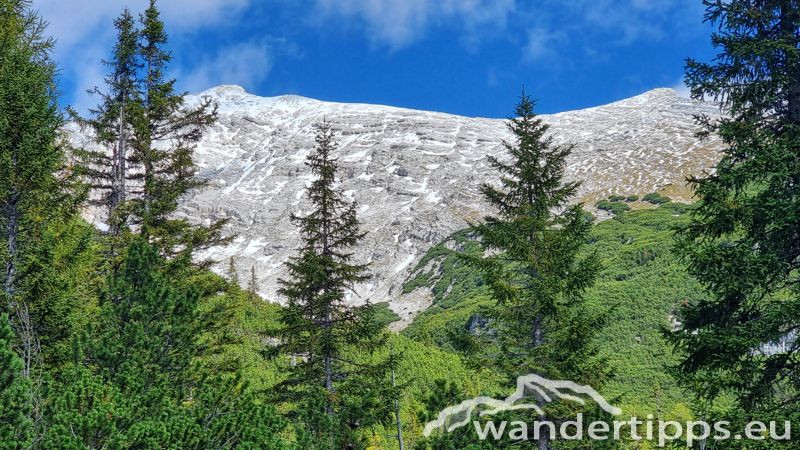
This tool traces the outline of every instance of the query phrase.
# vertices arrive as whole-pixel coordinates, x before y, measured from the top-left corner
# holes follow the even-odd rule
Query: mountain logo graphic
[[[609,414],[618,415],[622,413],[621,409],[610,405],[602,396],[589,386],[579,385],[573,382],[564,380],[549,380],[535,374],[518,377],[516,390],[512,395],[503,400],[499,400],[489,397],[478,397],[465,401],[458,405],[446,408],[440,412],[437,418],[426,425],[423,431],[424,437],[429,437],[433,430],[444,427],[448,433],[469,423],[473,412],[478,407],[485,408],[480,410],[479,416],[489,415],[511,410],[522,410],[531,409],[540,414],[544,413],[537,404],[525,402],[525,400],[537,397],[548,403],[556,399],[566,399],[575,401],[581,404],[585,404],[585,399],[571,394],[582,394],[590,398]]]

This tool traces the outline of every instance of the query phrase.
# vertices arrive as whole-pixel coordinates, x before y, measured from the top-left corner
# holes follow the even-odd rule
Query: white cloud
[[[686,24],[690,24],[694,30],[703,18],[703,7],[702,2],[692,0],[572,0],[568,4],[575,14],[584,19],[587,25],[597,30],[613,31],[623,43],[627,43],[640,39],[660,40],[669,37],[668,31],[682,30]]]
[[[113,22],[127,6],[135,18],[149,6],[150,0],[34,0],[33,8],[39,12],[40,17],[49,22],[47,33],[57,39],[55,56],[65,76],[75,82],[76,87],[72,97],[73,106],[82,112],[99,101],[85,94],[85,89],[102,84],[106,68],[101,65],[101,60],[108,58],[116,35]],[[236,15],[249,5],[252,0],[193,0],[189,3],[184,0],[163,0],[156,3],[163,20],[169,24],[168,34],[190,32],[221,23]]]
[[[618,44],[626,45],[638,40],[659,40],[676,38],[675,33],[691,33],[702,19],[703,5],[695,0],[584,0],[528,2],[519,2],[515,0],[313,0],[316,5],[313,22],[319,27],[352,26],[351,20],[363,27],[374,44],[387,46],[392,50],[398,50],[422,40],[431,28],[446,25],[459,27],[462,42],[471,48],[489,33],[495,34],[522,27],[523,35],[520,40],[522,59],[529,62],[554,54],[559,45],[570,40],[590,37],[601,32]],[[506,32],[506,36],[514,43],[518,40]]]
[[[222,84],[234,84],[239,85],[251,92],[255,90],[258,84],[265,80],[273,65],[273,46],[266,40],[241,43],[234,46],[219,49],[217,55],[213,57],[208,57],[198,62],[196,70],[178,75],[181,90],[187,90],[194,93]]]
[[[554,53],[552,43],[563,40],[564,36],[560,33],[550,32],[543,28],[537,28],[528,31],[528,38],[527,43],[522,50],[523,60],[527,61],[531,61],[543,58]]]
[[[568,41],[583,40],[586,55],[596,59],[605,59],[601,45],[629,45],[636,41],[651,41],[656,42],[666,39],[679,39],[694,38],[703,17],[703,4],[694,0],[571,0],[554,6],[553,2],[537,4],[519,14],[527,29],[526,43],[522,49],[522,60],[528,62],[542,59],[550,55],[556,55],[558,47]]]
[[[363,21],[373,42],[387,45],[394,50],[405,47],[421,39],[429,27],[454,21],[460,24],[468,34],[475,34],[483,27],[505,28],[508,17],[515,9],[515,0],[317,0],[317,22],[329,26],[330,22],[323,21],[336,14],[347,18],[356,17]]]
[[[59,40],[59,47],[69,49],[80,44],[97,39],[99,30],[104,37],[113,36],[112,20],[118,17],[125,7],[129,8],[135,17],[149,6],[149,0],[84,0],[76,1],[54,0],[34,0],[33,8],[39,11],[41,17],[50,23],[48,32]],[[239,12],[249,4],[251,0],[192,0],[190,3],[182,0],[160,1],[157,6],[164,20],[169,22],[170,30],[187,31],[218,23]]]
[[[96,107],[100,100],[97,96],[90,96],[85,90],[95,87],[103,88],[106,69],[100,62],[102,58],[106,56],[107,48],[103,45],[95,44],[88,47],[82,52],[74,54],[70,59],[70,65],[67,69],[74,78],[76,87],[71,106],[84,116],[88,114],[88,109]]]

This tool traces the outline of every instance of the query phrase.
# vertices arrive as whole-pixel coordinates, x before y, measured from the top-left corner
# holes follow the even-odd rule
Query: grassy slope
[[[616,370],[616,377],[605,389],[604,394],[628,410],[636,410],[640,415],[656,411],[655,391],[656,381],[661,390],[660,407],[662,412],[680,414],[687,399],[665,371],[665,365],[674,361],[671,351],[660,338],[660,329],[670,326],[671,316],[684,301],[690,301],[702,295],[699,286],[685,274],[680,263],[671,253],[671,227],[685,221],[686,204],[664,204],[657,209],[630,211],[596,225],[587,250],[598,252],[604,262],[604,268],[593,287],[587,294],[587,300],[596,305],[616,305],[611,321],[598,338]],[[435,298],[433,307],[419,315],[401,334],[420,340],[432,339],[440,348],[450,351],[446,330],[465,326],[480,306],[492,302],[477,273],[459,264],[455,251],[480,252],[479,245],[462,230],[432,249],[416,268],[405,288],[408,293],[417,288],[431,288]]]

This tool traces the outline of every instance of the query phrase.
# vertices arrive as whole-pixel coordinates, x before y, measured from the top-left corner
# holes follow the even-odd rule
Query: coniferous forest
[[[690,206],[650,193],[651,209],[630,210],[634,195],[583,205],[573,200],[582,182],[565,180],[565,161],[574,148],[557,144],[535,110],[537,102],[524,88],[506,124],[512,139],[504,143],[508,159],[487,158],[497,182],[477,187],[493,214],[475,220],[430,249],[414,269],[403,290],[430,289],[434,303],[398,334],[386,327],[399,318],[382,302],[350,305],[349,293],[375,276],[376,268],[356,262],[352,254],[364,237],[356,206],[338,189],[337,132],[323,116],[318,119],[315,143],[305,162],[314,177],[305,195],[312,208],[291,218],[304,243],[290,260],[276,300],[259,297],[255,270],[238,274],[234,262],[204,259],[206,249],[230,244],[223,220],[197,225],[174,214],[185,195],[206,185],[198,175],[192,151],[218,117],[212,100],[189,106],[170,75],[169,34],[155,0],[143,11],[122,10],[113,25],[117,38],[105,61],[105,84],[90,90],[98,104],[86,116],[60,103],[59,74],[45,20],[34,12],[30,0],[0,0],[0,263],[4,267],[0,308],[0,450],[169,449],[641,449],[693,447],[707,449],[800,449],[800,69],[800,2],[789,0],[703,0],[718,56],[711,63],[686,59],[686,80],[694,99],[719,102],[722,118],[696,117],[704,138],[720,137],[726,149],[714,172],[688,179],[697,200]],[[729,430],[745,430],[753,420],[779,423],[778,430],[756,429],[757,438],[745,440],[680,435],[663,442],[633,437],[646,434],[643,422],[624,424],[620,439],[564,438],[520,433],[520,424],[548,421],[562,427],[579,414],[589,423],[649,417],[655,421],[727,423]],[[518,387],[518,379],[532,374],[550,380],[567,380],[591,388],[623,411],[620,419],[580,396],[550,397],[537,387],[523,397],[536,406],[468,416],[467,426],[426,428],[444,409],[477,397],[508,398]],[[510,422],[517,432],[486,439],[489,420]],[[94,139],[90,149],[69,145],[68,124]],[[80,214],[88,208],[103,212],[103,227],[91,226]],[[589,212],[595,208],[613,212],[613,218],[600,222]],[[221,277],[210,268],[229,267]]]

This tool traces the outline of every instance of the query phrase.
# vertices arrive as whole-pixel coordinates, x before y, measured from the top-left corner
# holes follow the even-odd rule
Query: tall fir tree
[[[166,72],[172,57],[165,47],[169,41],[155,1],[151,0],[148,8],[140,17],[141,30],[138,52],[142,67],[140,90],[142,94],[142,110],[133,121],[135,134],[132,157],[141,166],[143,181],[139,198],[134,207],[134,222],[147,227],[151,236],[158,245],[161,254],[171,260],[185,263],[190,262],[194,251],[228,242],[220,235],[226,220],[217,221],[208,227],[193,226],[185,219],[175,219],[170,216],[177,209],[179,198],[193,189],[206,185],[197,176],[192,154],[194,146],[201,138],[205,130],[217,121],[216,108],[208,98],[195,105],[187,106],[185,100],[186,93],[176,93],[174,86],[176,80],[166,78]]]
[[[258,284],[255,272],[255,267],[251,265],[251,274],[250,279],[248,282],[247,291],[247,295],[248,301],[253,302],[257,299],[260,299],[258,292]]]
[[[800,69],[800,3],[792,0],[757,1],[753,0],[706,1],[706,19],[720,30],[712,35],[712,45],[720,51],[712,64],[687,59],[686,80],[694,99],[710,98],[721,102],[722,118],[698,117],[703,136],[718,135],[727,147],[714,173],[689,179],[700,202],[692,212],[692,221],[678,232],[676,251],[686,259],[689,272],[703,284],[708,296],[681,309],[680,328],[667,336],[682,357],[676,372],[685,384],[707,401],[724,392],[734,392],[741,407],[752,413],[755,409],[796,408],[800,403],[800,286],[797,276],[800,265]]]
[[[324,122],[317,129],[315,150],[308,155],[306,164],[316,178],[308,189],[312,211],[304,217],[292,215],[292,219],[298,226],[305,243],[299,250],[300,255],[286,263],[291,278],[281,280],[279,293],[288,300],[288,305],[280,313],[280,328],[271,332],[280,342],[272,351],[273,355],[288,355],[296,358],[286,381],[279,384],[275,391],[281,398],[301,402],[300,419],[306,432],[303,442],[311,448],[362,448],[362,428],[381,422],[390,423],[397,391],[391,385],[388,375],[395,362],[395,357],[375,363],[368,356],[386,345],[385,333],[376,321],[374,305],[349,306],[345,297],[357,284],[369,279],[366,265],[351,263],[352,250],[366,235],[360,231],[354,203],[347,203],[340,192],[335,189],[337,161],[333,154],[337,148],[330,123]]]
[[[83,169],[85,174],[91,181],[91,186],[96,193],[89,203],[106,209],[110,236],[118,237],[125,232],[130,212],[124,203],[129,197],[129,190],[141,176],[130,163],[131,157],[131,143],[134,137],[131,122],[135,113],[141,109],[141,94],[138,82],[138,75],[141,65],[138,55],[139,32],[136,28],[135,19],[127,7],[120,17],[114,21],[114,26],[117,31],[117,38],[110,61],[102,61],[111,70],[104,80],[109,90],[105,94],[96,86],[88,92],[100,96],[101,102],[97,108],[90,111],[96,118],[87,120],[80,117],[75,111],[71,111],[72,118],[84,128],[92,130],[97,143],[103,147],[99,150],[88,150],[82,149],[77,152],[85,161]]]
[[[208,227],[191,225],[186,219],[176,219],[172,217],[182,196],[205,184],[197,175],[192,155],[195,144],[200,140],[205,130],[216,121],[216,110],[210,99],[187,107],[184,94],[174,90],[175,80],[165,78],[172,56],[165,48],[169,40],[154,0],[150,4],[139,20],[139,27],[128,9],[114,22],[118,35],[111,60],[104,63],[112,70],[106,81],[108,93],[102,93],[98,87],[90,91],[101,96],[101,104],[92,113],[93,119],[82,119],[72,110],[72,115],[82,126],[90,128],[103,148],[99,150],[79,150],[85,174],[91,179],[95,194],[90,202],[107,209],[110,229],[109,250],[113,256],[144,226],[149,234],[174,271],[194,264],[195,251],[229,242],[221,235],[226,219],[215,222]],[[195,262],[201,267],[208,267],[212,260]]]
[[[227,273],[227,281],[232,285],[236,287],[240,287],[238,273],[235,266],[233,257],[230,257],[229,261],[229,265]]]
[[[40,389],[43,375],[42,337],[46,334],[52,336],[48,344],[70,333],[69,325],[48,316],[59,299],[57,263],[51,253],[53,232],[76,218],[82,190],[75,184],[72,172],[66,165],[65,154],[59,134],[64,121],[57,102],[58,94],[55,65],[50,57],[52,40],[44,37],[45,24],[30,10],[31,2],[10,0],[0,4],[0,38],[2,45],[0,56],[0,234],[3,242],[0,258],[3,268],[3,300],[0,311],[8,313],[16,335],[14,347],[23,361],[22,374],[29,379],[30,397],[36,407],[31,410],[37,425],[40,417],[42,397]],[[39,290],[46,277],[53,287],[44,294]]]
[[[524,91],[507,126],[516,141],[503,143],[511,157],[510,164],[489,156],[489,164],[501,173],[500,188],[490,184],[481,185],[482,195],[500,215],[486,217],[483,222],[470,224],[470,228],[489,256],[484,258],[464,256],[463,260],[480,272],[497,304],[482,311],[481,315],[490,320],[489,331],[475,335],[464,333],[453,336],[457,345],[478,365],[491,368],[508,378],[509,387],[515,386],[517,377],[534,373],[550,379],[566,379],[597,387],[608,374],[593,339],[605,322],[607,311],[598,311],[585,303],[583,293],[591,286],[600,267],[598,259],[594,254],[583,255],[593,222],[579,205],[569,205],[581,183],[562,181],[566,159],[572,151],[572,146],[554,146],[552,137],[547,135],[548,127],[534,112],[535,102]],[[547,437],[543,435],[538,442],[538,449],[549,449]]]

